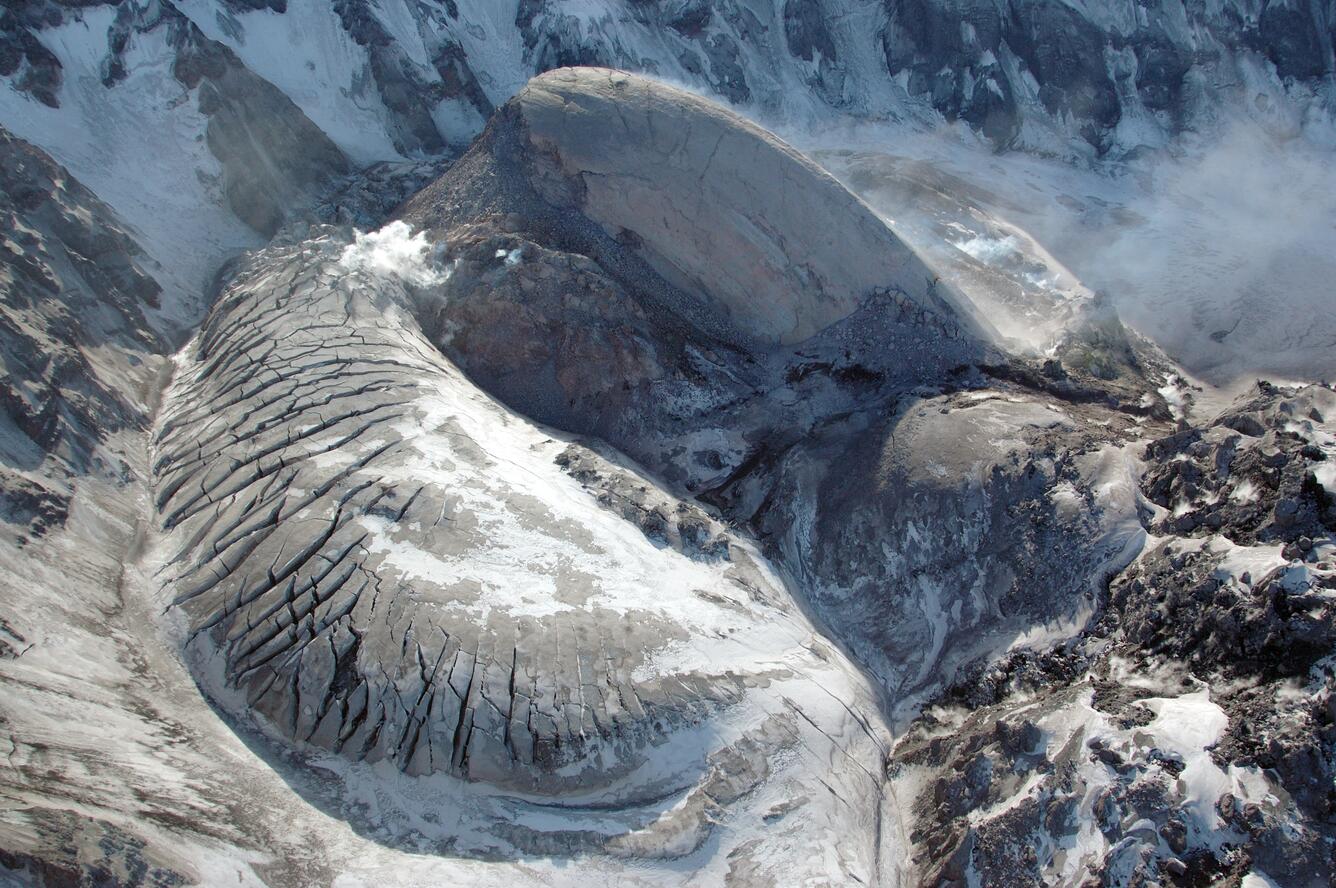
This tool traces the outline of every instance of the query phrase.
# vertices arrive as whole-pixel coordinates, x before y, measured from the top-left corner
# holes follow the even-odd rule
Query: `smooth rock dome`
[[[967,332],[984,339],[987,323],[976,316],[966,300],[940,283],[926,265],[859,199],[818,166],[774,136],[722,106],[645,77],[599,68],[562,68],[534,78],[515,98],[533,146],[555,160],[564,176],[580,181],[579,208],[612,235],[629,244],[662,276],[685,291],[722,306],[738,326],[759,337],[789,344],[804,340],[853,312],[869,293],[893,291],[930,310],[954,317]]]

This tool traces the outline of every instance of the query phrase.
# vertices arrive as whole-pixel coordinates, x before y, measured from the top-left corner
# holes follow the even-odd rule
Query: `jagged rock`
[[[1331,879],[1330,838],[1333,713],[1329,658],[1333,649],[1331,571],[1284,561],[1281,540],[1299,541],[1299,530],[1266,529],[1270,545],[1258,543],[1251,513],[1226,510],[1211,536],[1171,537],[1151,543],[1130,568],[1113,580],[1101,609],[1079,638],[1046,653],[1016,652],[999,663],[970,670],[898,743],[892,766],[918,791],[915,847],[923,866],[946,877],[1012,884],[1080,884],[1085,877],[1152,884],[1160,872],[1196,884],[1260,870],[1279,883],[1318,887]],[[1287,429],[1325,454],[1334,439],[1321,411],[1332,395],[1325,385],[1288,389],[1263,385],[1206,427],[1237,428],[1240,415],[1254,417],[1261,427]],[[969,833],[962,836],[949,788],[985,758],[992,762],[989,795],[971,808]],[[1197,439],[1195,430],[1148,444],[1147,492],[1155,490],[1159,467],[1183,462],[1181,446]],[[1035,800],[1090,800],[1089,817],[1040,819]],[[1003,727],[1018,709],[1038,728],[1034,745],[1009,742],[1014,729]],[[1309,459],[1295,443],[1277,461],[1282,474]],[[1217,455],[1203,447],[1191,459]],[[1309,539],[1313,550],[1330,543]]]
[[[1147,494],[1164,511],[1157,524],[1198,536],[1212,534],[1227,526],[1235,544],[1267,543],[1322,536],[1336,529],[1333,492],[1318,479],[1327,477],[1327,450],[1318,444],[1327,441],[1326,417],[1336,416],[1336,396],[1328,387],[1312,386],[1291,394],[1263,382],[1250,397],[1230,408],[1211,423],[1152,442],[1147,451],[1155,462],[1147,474]]]
[[[622,0],[607,6],[576,8],[549,0],[526,0],[500,22],[484,9],[460,11],[453,0],[431,0],[398,14],[363,0],[341,0],[323,13],[352,48],[346,99],[376,107],[381,134],[399,155],[433,152],[468,141],[459,128],[477,128],[525,76],[568,65],[604,65],[680,79],[768,115],[793,113],[813,99],[839,111],[875,119],[923,103],[948,120],[963,120],[997,145],[1093,153],[1126,152],[1159,142],[1149,131],[1172,135],[1216,113],[1223,91],[1204,89],[1206,82],[1234,82],[1256,64],[1274,65],[1278,93],[1297,85],[1296,104],[1332,70],[1333,11],[1319,0],[1226,3],[1202,7],[1158,0],[1133,15],[1120,8],[1078,7],[1055,0],[887,0],[875,5],[838,0],[774,3]],[[8,9],[0,21],[0,74],[45,105],[58,107],[63,75],[61,60],[42,42],[42,31],[78,20],[82,9],[101,3],[66,4],[45,0]],[[305,9],[277,0],[243,0],[182,10],[214,38],[240,51],[248,28],[308,27]],[[123,80],[124,30],[113,28],[103,77],[109,86]],[[251,73],[264,82],[283,76],[286,59],[273,58]],[[497,58],[501,42],[513,43],[517,57]],[[145,10],[175,15],[174,7],[145,4]],[[302,104],[312,97],[294,93],[288,97]]]

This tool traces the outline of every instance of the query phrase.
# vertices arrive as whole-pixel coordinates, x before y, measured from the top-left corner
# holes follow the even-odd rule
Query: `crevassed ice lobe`
[[[856,820],[875,812],[883,735],[860,677],[816,637],[764,560],[708,517],[580,445],[566,443],[505,409],[470,384],[420,333],[398,280],[339,264],[346,240],[332,233],[297,247],[272,247],[233,281],[190,348],[165,405],[156,447],[157,508],[180,567],[168,583],[188,629],[187,651],[205,687],[226,701],[233,686],[278,735],[362,761],[388,760],[410,774],[449,773],[514,791],[554,795],[607,788],[614,802],[637,803],[699,782],[714,798],[729,798],[708,765],[734,739],[759,761],[752,783],[769,773],[768,758],[785,749],[816,756],[869,802]],[[600,504],[558,462],[591,485],[619,486],[672,519],[655,536]]]

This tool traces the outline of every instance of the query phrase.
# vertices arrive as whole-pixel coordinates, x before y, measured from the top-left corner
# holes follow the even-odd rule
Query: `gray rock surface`
[[[562,69],[535,79],[516,96],[516,109],[534,161],[537,190],[551,203],[576,207],[673,285],[723,311],[737,329],[788,345],[804,340],[852,313],[874,290],[895,292],[923,311],[953,320],[963,336],[986,337],[987,322],[971,317],[971,306],[943,286],[935,286],[935,276],[871,211],[812,162],[734,113],[641,77],[591,68]],[[549,155],[556,169],[542,167]]]
[[[452,270],[448,279],[419,296],[427,333],[472,376],[525,414],[572,431],[596,435],[694,491],[717,483],[778,438],[794,435],[838,410],[939,375],[968,362],[996,356],[965,300],[937,281],[904,244],[847,191],[770,135],[689,94],[629,75],[592,69],[544,74],[499,113],[482,139],[440,180],[408,202],[399,216],[433,241]],[[618,193],[634,193],[643,206],[690,183],[702,198],[632,228]],[[725,141],[751,160],[744,172],[723,161],[719,173],[702,147]],[[564,128],[550,110],[563,92],[586,108]],[[762,179],[788,175],[791,184],[776,197],[763,198]],[[606,151],[589,142],[587,132],[621,131]],[[685,147],[660,142],[674,129],[697,134]],[[722,273],[705,276],[700,249],[709,249]],[[811,219],[825,219],[823,238],[811,239]],[[743,287],[750,274],[765,284],[764,290]],[[766,213],[745,209],[753,198]]]
[[[124,220],[45,153],[0,128],[0,418],[0,699],[5,764],[0,770],[0,878],[6,884],[189,884],[193,871],[175,845],[152,828],[154,810],[183,818],[208,816],[209,806],[174,793],[171,766],[151,751],[171,746],[174,727],[154,709],[154,681],[121,618],[128,605],[122,593],[145,488],[144,447],[168,345],[149,320],[159,307],[160,288],[151,275],[152,264]]]
[[[1092,585],[1139,540],[1130,469],[1114,452],[1133,419],[1107,406],[1157,400],[1136,370],[1115,386],[1072,364],[1072,377],[1053,382],[1004,358],[972,321],[969,301],[937,281],[857,199],[760,131],[682,92],[595,68],[543,74],[499,113],[486,134],[446,176],[405,205],[402,216],[436,242],[450,279],[419,296],[429,335],[474,378],[519,410],[571,431],[598,436],[757,531],[795,573],[808,597],[864,664],[900,699],[939,679],[942,662],[1041,622],[1077,624],[1091,608]],[[736,294],[750,275],[768,283],[768,305],[800,307],[768,316],[802,324],[765,337],[751,335],[753,308]],[[681,215],[639,212],[653,224],[629,230],[632,193],[642,208],[667,205],[649,195],[683,192],[687,180],[701,182]],[[734,245],[714,263],[724,273],[693,281],[674,262],[689,263],[701,242]],[[692,150],[698,139],[746,160],[741,174],[725,164],[718,180],[710,154]],[[1023,385],[996,391],[972,364]],[[781,177],[789,169],[793,184],[778,192],[762,192],[760,183]],[[689,134],[688,142],[661,151],[664,133]],[[754,199],[765,212],[724,212]],[[1081,556],[1055,560],[1050,552],[1069,548]],[[601,148],[586,134],[614,132]],[[806,224],[826,218],[815,240]],[[905,552],[888,559],[887,545]]]

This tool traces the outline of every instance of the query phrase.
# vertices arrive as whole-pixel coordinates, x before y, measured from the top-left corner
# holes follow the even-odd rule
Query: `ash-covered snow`
[[[1229,777],[1210,757],[1209,748],[1218,742],[1228,723],[1228,718],[1220,707],[1211,701],[1209,691],[1204,688],[1175,698],[1149,698],[1141,704],[1152,710],[1157,717],[1144,729],[1152,736],[1157,747],[1179,756],[1185,765],[1178,778],[1183,788],[1185,801],[1204,831],[1215,831],[1218,820],[1214,805],[1220,796],[1234,787]]]

